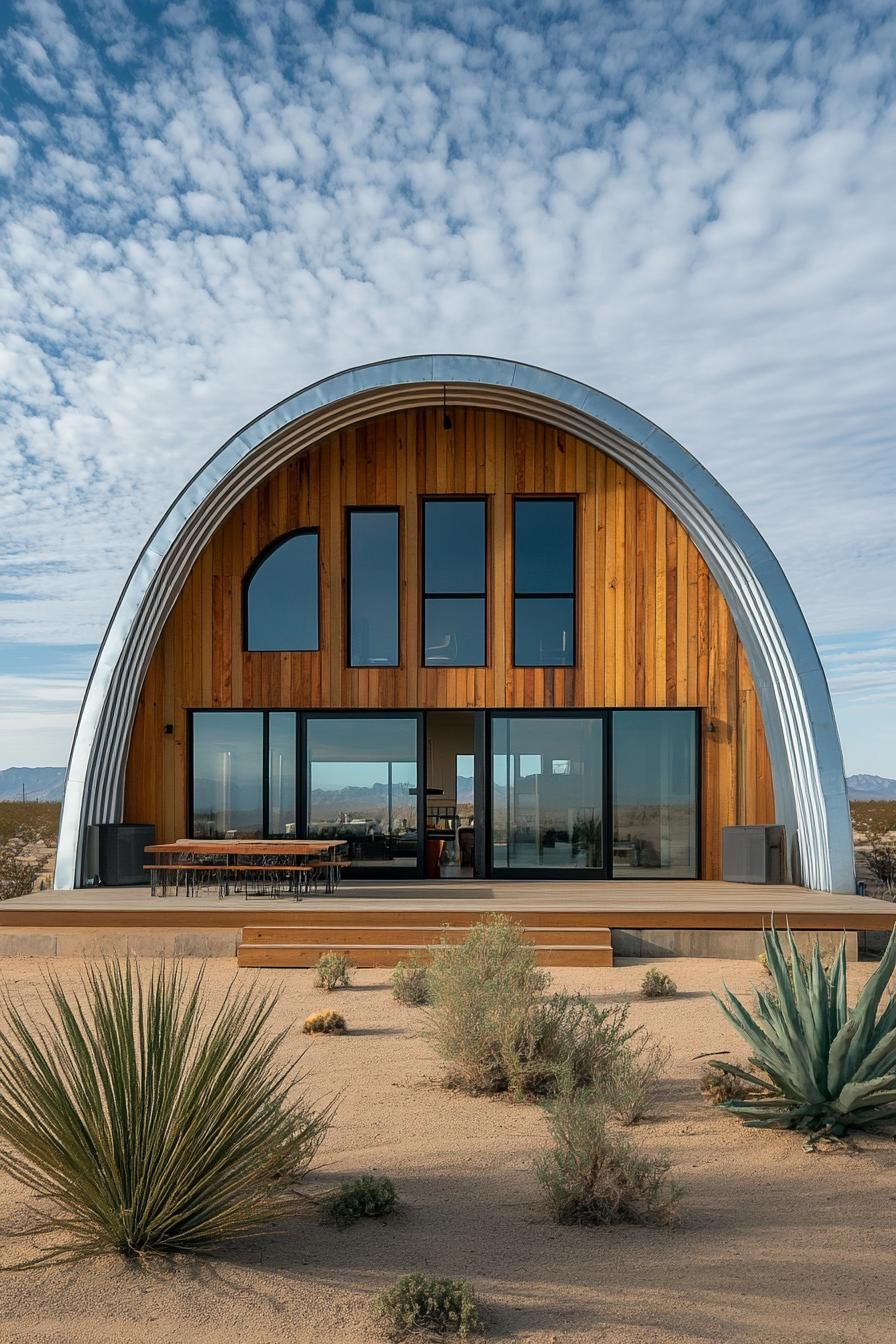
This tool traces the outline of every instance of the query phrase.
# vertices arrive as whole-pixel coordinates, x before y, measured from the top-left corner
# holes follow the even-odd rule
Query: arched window
[[[248,651],[306,651],[319,649],[318,531],[309,529],[294,532],[277,540],[256,559],[246,576],[244,584],[244,630],[245,646]]]

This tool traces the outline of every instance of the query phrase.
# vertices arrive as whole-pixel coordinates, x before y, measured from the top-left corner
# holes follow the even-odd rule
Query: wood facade
[[[727,605],[684,527],[647,487],[615,461],[571,435],[521,415],[451,406],[452,429],[443,428],[441,409],[429,408],[382,416],[331,436],[274,473],[235,508],[200,555],[165,625],[145,681],[133,729],[126,779],[125,820],[154,822],[161,842],[187,834],[188,710],[201,708],[348,709],[691,707],[702,709],[702,877],[719,878],[722,825],[775,821],[771,772],[759,705],[746,658]],[[422,667],[421,649],[420,550],[421,499],[441,495],[478,495],[488,498],[488,666],[481,668]],[[512,664],[512,515],[515,496],[568,495],[577,498],[577,666],[569,668],[515,668]],[[357,505],[397,506],[401,512],[400,618],[402,662],[395,668],[348,668],[346,654],[346,508]],[[259,552],[284,533],[315,526],[320,532],[320,651],[303,653],[244,653],[243,579]]]

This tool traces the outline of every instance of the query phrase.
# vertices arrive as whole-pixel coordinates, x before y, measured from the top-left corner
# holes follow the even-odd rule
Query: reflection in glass
[[[296,778],[297,716],[290,712],[271,712],[268,717],[269,746],[268,751],[268,812],[267,835],[274,838],[294,838],[296,834]]]
[[[192,717],[193,733],[193,803],[192,834],[198,838],[261,838],[263,833],[263,714],[259,712],[212,712],[196,712]]]
[[[315,530],[291,535],[267,553],[249,578],[246,597],[247,649],[251,651],[292,651],[315,650],[319,647],[318,624],[318,535]]]
[[[696,713],[689,710],[640,710],[613,712],[613,876],[617,878],[643,878],[652,876],[696,878],[698,874],[697,819]]]
[[[481,666],[485,664],[485,603],[486,581],[485,540],[485,500],[427,500],[424,504],[424,663],[429,666]]]
[[[604,867],[603,806],[603,727],[601,719],[568,715],[495,717],[492,721],[493,862],[495,869],[510,868],[535,869],[570,868],[596,870]]]
[[[417,865],[417,718],[352,716],[342,717],[308,717],[306,724],[307,758],[308,835],[349,840],[351,861],[359,866],[413,868]]]
[[[398,608],[398,510],[352,510],[349,515],[349,630],[351,666],[397,666],[399,659]]]
[[[574,661],[574,599],[561,597],[518,598],[514,606],[514,662],[516,666],[572,666]]]
[[[425,664],[431,666],[445,665],[468,666],[482,666],[485,661],[485,598],[446,597],[442,598],[427,598],[424,603],[425,621]]]

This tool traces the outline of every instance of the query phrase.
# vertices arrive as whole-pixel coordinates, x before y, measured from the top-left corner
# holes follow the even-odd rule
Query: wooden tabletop
[[[348,842],[344,840],[321,839],[271,840],[216,840],[182,839],[174,842],[162,843],[145,846],[145,852],[151,854],[191,853],[200,854],[229,854],[298,855],[319,854],[345,846]]]

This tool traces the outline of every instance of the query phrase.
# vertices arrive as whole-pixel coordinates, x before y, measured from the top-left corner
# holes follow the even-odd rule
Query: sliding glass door
[[[606,875],[607,859],[604,829],[605,763],[604,715],[552,712],[492,716],[491,724],[491,856],[494,875],[568,876],[577,875],[599,878]]]
[[[675,878],[693,879],[699,876],[699,848],[698,747],[696,711],[685,709],[639,709],[613,712],[613,877],[618,879]]]

